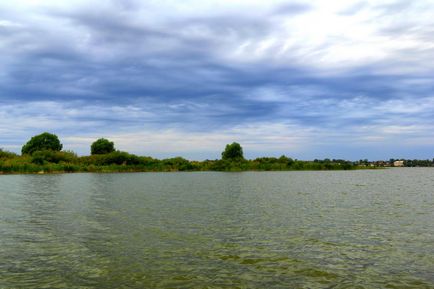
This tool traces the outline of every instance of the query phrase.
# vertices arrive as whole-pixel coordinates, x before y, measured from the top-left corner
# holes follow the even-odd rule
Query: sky
[[[392,158],[434,158],[434,0],[392,1],[313,0],[309,1],[249,0],[70,0],[15,0],[0,2],[0,147],[17,153],[31,136],[47,131],[58,135],[66,150],[72,150],[81,155],[89,154],[91,142],[102,136],[114,141],[117,149],[133,153],[161,158],[179,156],[198,160],[219,158],[226,144],[235,141],[242,145],[247,158],[286,155],[297,159],[331,158],[385,160]]]

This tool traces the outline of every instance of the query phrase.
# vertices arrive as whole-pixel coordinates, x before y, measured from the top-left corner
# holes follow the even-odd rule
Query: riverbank
[[[105,174],[128,173],[163,173],[186,172],[279,172],[302,171],[333,171],[348,170],[346,169],[293,169],[271,170],[222,170],[218,171],[214,170],[141,170],[127,167],[122,169],[100,168],[95,169],[75,170],[65,170],[55,171],[51,170],[29,171],[11,171],[7,172],[3,171],[0,171],[0,175],[34,175],[57,174],[63,174],[86,173],[98,173]],[[381,167],[356,167],[349,170],[366,170],[387,169]]]
[[[216,160],[192,161],[179,157],[164,159],[162,160],[144,156],[138,156],[124,152],[117,151],[108,154],[85,156],[78,156],[71,152],[60,152],[46,151],[44,152],[36,153],[31,156],[27,155],[20,156],[12,153],[0,155],[0,174],[34,174],[57,173],[92,172],[100,173],[133,172],[164,172],[187,171],[287,171],[310,170],[340,170],[373,169],[373,167],[360,166],[349,161],[341,160],[326,160],[304,161],[293,159],[283,156],[278,158],[272,157],[264,157],[251,160],[242,159],[228,160]]]

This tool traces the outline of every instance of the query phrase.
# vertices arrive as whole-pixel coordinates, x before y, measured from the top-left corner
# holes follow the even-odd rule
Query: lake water
[[[103,289],[136,288],[434,288],[434,169],[425,168],[380,170],[308,172],[180,173],[84,174],[0,176],[0,288],[99,288]]]

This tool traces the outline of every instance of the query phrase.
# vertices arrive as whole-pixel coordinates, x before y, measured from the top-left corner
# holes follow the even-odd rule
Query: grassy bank
[[[135,155],[124,152],[116,151],[111,153],[105,154],[86,156],[78,156],[72,152],[59,151],[47,151],[37,151],[31,155],[18,155],[4,151],[0,151],[0,174],[52,173],[81,172],[160,172],[183,171],[276,171],[299,170],[349,170],[362,168],[351,162],[342,160],[326,160],[304,161],[296,160],[283,156],[279,158],[269,157],[258,158],[251,160],[240,159],[234,160],[218,160],[190,161],[181,157],[170,158],[161,160],[149,157]]]

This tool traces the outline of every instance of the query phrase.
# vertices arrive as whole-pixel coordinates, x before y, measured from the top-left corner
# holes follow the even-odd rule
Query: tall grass
[[[79,157],[75,153],[68,151],[51,151],[47,150],[34,152],[32,155],[19,155],[2,150],[0,150],[0,173],[6,174],[19,173],[53,173],[76,172],[154,172],[177,171],[247,171],[251,170],[258,171],[314,170],[348,170],[361,168],[351,162],[341,160],[337,161],[306,161],[294,160],[283,156],[279,158],[266,157],[249,160],[240,159],[236,160],[218,160],[190,161],[181,157],[170,158],[161,160],[149,157],[130,154],[126,152],[116,151],[111,153],[98,155],[84,156]]]

